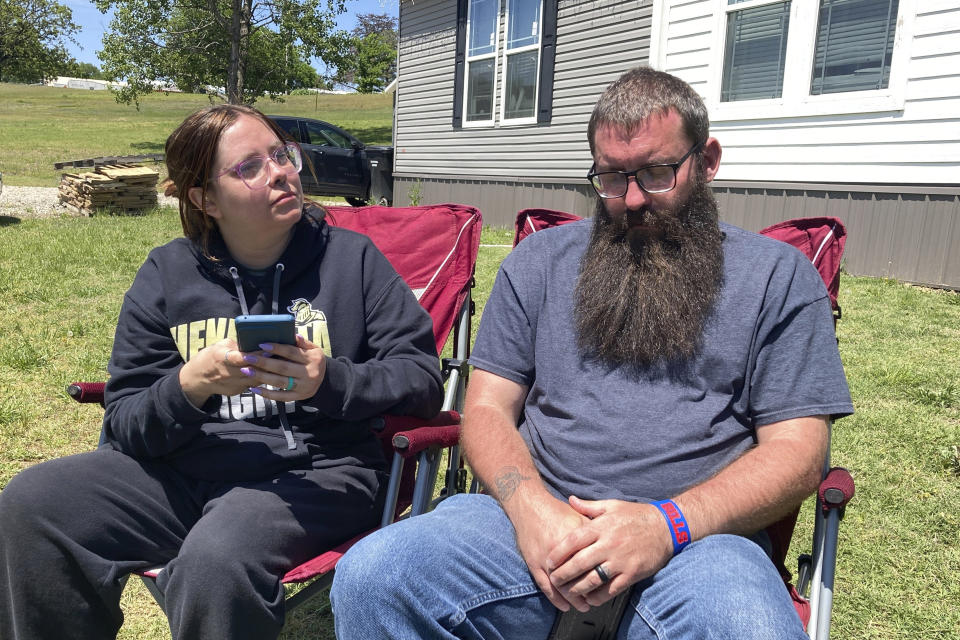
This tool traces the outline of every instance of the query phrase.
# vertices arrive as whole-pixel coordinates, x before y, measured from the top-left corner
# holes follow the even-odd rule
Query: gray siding
[[[409,206],[414,196],[420,204],[453,203],[467,203],[481,210],[484,224],[501,227],[512,227],[518,211],[528,208],[542,208],[560,210],[583,216],[592,215],[595,199],[594,191],[583,178],[579,184],[551,182],[519,182],[493,178],[470,180],[431,177],[417,178],[394,176],[394,206]]]
[[[848,233],[844,262],[845,270],[851,274],[882,277],[946,288],[960,289],[960,188],[901,188],[885,186],[869,192],[870,186],[755,184],[716,181],[713,185],[723,218],[735,225],[754,231],[783,220],[803,217],[834,216],[843,221]]]
[[[525,125],[454,129],[452,125],[456,20],[456,2],[449,0],[419,0],[400,4],[400,45],[395,134],[395,175],[400,178],[430,177],[447,178],[457,177],[518,179],[531,182],[581,180],[591,165],[586,137],[586,124],[595,101],[606,86],[627,69],[648,61],[652,0],[559,0],[552,119],[550,125]],[[499,82],[495,113],[499,114]]]
[[[844,262],[846,273],[882,277],[943,288],[960,289],[960,187],[926,189],[890,186],[874,187],[819,184],[759,183],[716,181],[711,184],[718,200],[722,219],[753,232],[783,220],[805,217],[833,216],[842,220],[848,232]],[[486,224],[512,228],[518,210],[534,207],[562,210],[584,216],[591,215],[596,200],[588,184],[524,183],[495,180],[424,179],[400,178],[395,183],[395,205],[409,206],[412,189],[419,189],[419,203],[463,202],[479,206]]]

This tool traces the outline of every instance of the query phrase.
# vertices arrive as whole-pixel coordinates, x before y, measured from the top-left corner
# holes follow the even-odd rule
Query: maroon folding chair
[[[430,420],[399,416],[384,416],[379,438],[391,467],[386,500],[380,527],[385,526],[399,518],[427,512],[443,497],[465,489],[466,472],[461,462],[459,447],[459,426],[466,382],[471,330],[473,273],[479,247],[483,218],[476,208],[458,204],[398,208],[374,206],[364,207],[328,207],[330,224],[367,234],[414,292],[421,304],[431,314],[438,353],[442,352],[449,335],[453,330],[452,357],[441,360],[447,388],[441,412]],[[337,562],[350,547],[372,531],[367,531],[290,570],[282,579],[283,584],[310,583],[286,599],[288,613],[330,585]],[[103,402],[104,382],[70,384],[66,390],[77,402]],[[156,586],[155,578],[164,568],[158,567],[139,574],[155,599],[163,607],[163,597]],[[438,498],[432,497],[444,449],[448,452],[446,477]],[[403,464],[410,458],[416,458],[416,464]]]
[[[828,449],[823,478],[817,494],[812,553],[799,555],[796,588],[791,582],[792,576],[784,564],[801,505],[797,506],[789,515],[766,529],[773,549],[773,558],[811,640],[827,640],[829,636],[839,524],[847,504],[854,494],[854,482],[849,472],[842,468],[831,468]],[[834,323],[841,317],[838,301],[840,268],[846,237],[845,227],[839,219],[830,216],[789,220],[764,228],[760,233],[795,246],[811,260],[827,286],[834,312]],[[528,235],[549,227],[570,223],[583,218],[566,212],[543,209],[523,209],[516,217],[514,247]],[[554,629],[558,632],[552,637],[601,638],[615,637],[618,623],[598,614],[586,622],[597,631],[592,635],[583,633],[584,624],[575,629],[576,611],[571,609],[570,621],[561,621]],[[611,602],[611,608],[621,603]]]
[[[579,216],[561,211],[539,208],[528,208],[518,212],[515,223],[515,235],[513,245],[514,247],[528,235],[549,227],[558,226],[583,219]]]

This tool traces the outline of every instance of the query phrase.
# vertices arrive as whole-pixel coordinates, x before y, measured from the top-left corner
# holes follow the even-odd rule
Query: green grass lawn
[[[167,135],[190,113],[211,103],[207,96],[192,94],[153,94],[145,97],[138,110],[133,107],[116,103],[109,92],[0,83],[0,170],[5,184],[17,186],[57,186],[62,171],[54,169],[55,162],[103,156],[162,153]],[[371,95],[342,95],[288,96],[283,104],[263,98],[254,106],[268,114],[301,116],[324,120],[348,130],[367,144],[390,144],[392,128],[392,95]]]
[[[842,526],[834,618],[834,637],[858,640],[960,638],[960,467],[960,357],[960,294],[923,289],[887,280],[844,277],[840,288],[844,317],[839,326],[840,347],[858,413],[835,424],[833,463],[851,468],[857,480],[857,494]],[[100,428],[101,409],[71,402],[62,391],[70,380],[103,378],[122,295],[149,249],[180,234],[177,215],[169,208],[144,216],[34,220],[0,219],[0,439],[0,488],[20,469],[52,457],[93,448]],[[165,621],[139,582],[131,579],[123,600],[127,618],[122,638],[153,639],[168,637]],[[284,638],[333,638],[325,595],[294,615]],[[505,247],[481,248],[475,294],[481,312]],[[507,244],[512,232],[504,229],[485,229],[485,244]],[[797,541],[806,542],[810,532],[810,510],[805,508]]]

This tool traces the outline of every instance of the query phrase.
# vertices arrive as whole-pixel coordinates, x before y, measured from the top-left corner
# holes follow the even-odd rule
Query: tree
[[[72,13],[69,8],[52,0],[0,0],[0,81],[35,82],[54,76],[70,58],[65,47],[67,41],[77,43],[73,36],[80,29],[72,20]]]
[[[344,11],[345,0],[94,0],[103,13],[112,7],[115,13],[100,53],[104,74],[114,79],[124,79],[128,85],[116,92],[119,102],[138,103],[139,97],[154,90],[156,83],[173,83],[186,91],[207,90],[224,92],[227,102],[251,104],[264,93],[274,96],[287,92],[310,75],[304,68],[310,58],[315,56],[338,64],[348,40],[347,33],[336,30],[335,17]]]
[[[85,62],[79,62],[72,57],[61,67],[59,75],[78,78],[89,79],[103,79],[100,69],[96,65]]]
[[[349,46],[349,53],[338,68],[337,80],[342,83],[355,86],[360,93],[369,93],[381,91],[396,77],[397,35],[397,19],[386,14],[358,14],[357,25],[352,31]]]

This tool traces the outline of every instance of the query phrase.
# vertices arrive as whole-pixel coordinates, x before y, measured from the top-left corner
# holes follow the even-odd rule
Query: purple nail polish
[[[249,391],[255,394],[260,395],[262,391],[263,390],[259,387],[250,387]]]
[[[256,364],[257,360],[257,357],[253,355],[245,355],[244,354],[243,359],[246,363],[252,364]]]
[[[255,374],[253,368],[249,367],[245,367],[241,369],[241,372],[245,375],[249,377],[253,377]]]
[[[273,350],[273,345],[269,343],[263,343],[258,345],[261,350],[268,351],[268,352]]]

